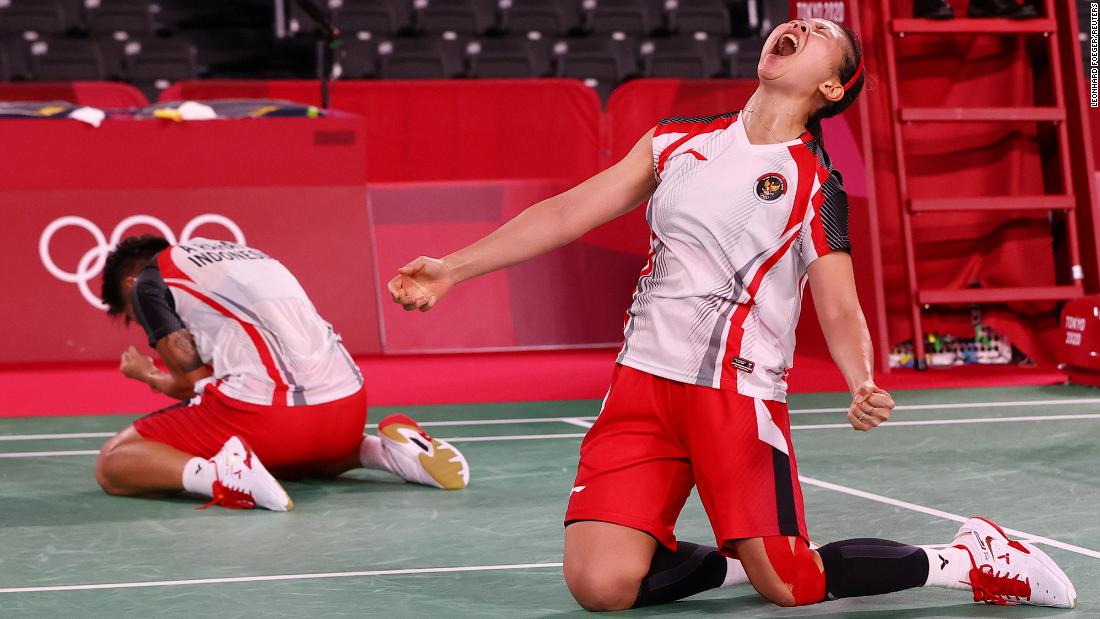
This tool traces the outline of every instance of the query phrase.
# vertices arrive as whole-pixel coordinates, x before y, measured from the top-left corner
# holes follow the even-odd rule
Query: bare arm
[[[458,282],[525,261],[571,242],[587,232],[632,210],[643,202],[657,187],[652,171],[652,150],[651,133],[647,132],[624,158],[616,164],[563,193],[533,205],[486,237],[444,258]]]
[[[388,285],[391,296],[408,310],[417,309],[425,311],[434,306],[449,290],[451,286],[465,280],[520,263],[567,244],[592,229],[633,210],[651,195],[657,186],[652,171],[652,149],[651,132],[647,132],[624,158],[614,165],[565,192],[535,204],[484,238],[441,259],[419,257],[403,267]]]
[[[195,395],[194,387],[197,382],[211,375],[211,371],[200,359],[191,334],[186,329],[180,329],[160,339],[156,345],[156,350],[170,372],[165,373],[157,369],[150,357],[140,355],[133,346],[123,354],[120,369],[126,376],[145,383],[155,390],[171,397],[182,400],[189,399]]]
[[[873,349],[865,318],[858,300],[851,257],[845,252],[832,252],[814,261],[809,268],[809,280],[819,321],[832,357],[843,375],[853,397],[848,419],[855,429],[865,431],[877,426],[888,419],[895,404],[889,394],[875,385],[873,375]]]

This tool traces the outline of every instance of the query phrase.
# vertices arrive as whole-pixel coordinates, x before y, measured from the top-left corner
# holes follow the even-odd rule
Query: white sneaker
[[[983,518],[973,516],[961,526],[952,542],[952,546],[968,550],[972,564],[969,577],[975,600],[989,604],[1012,605],[1022,604],[1063,608],[1074,608],[1078,596],[1070,580],[1049,555],[1033,545],[1013,540],[997,525]]]
[[[239,437],[234,436],[229,438],[220,451],[213,457],[217,479],[213,482],[212,493],[213,497],[206,507],[216,504],[231,509],[248,509],[259,507],[274,511],[290,511],[293,507],[293,502],[278,481],[271,475],[253,452]]]
[[[469,481],[469,466],[463,455],[448,442],[430,437],[415,421],[404,415],[391,415],[382,420],[378,427],[378,435],[383,445],[383,456],[391,471],[407,481],[450,490],[466,488]]]

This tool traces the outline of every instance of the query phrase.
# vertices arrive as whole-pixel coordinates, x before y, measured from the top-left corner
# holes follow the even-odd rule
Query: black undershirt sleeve
[[[172,295],[161,275],[155,258],[140,272],[132,291],[132,302],[135,315],[147,334],[150,346],[155,347],[158,341],[171,333],[186,328],[176,311]]]

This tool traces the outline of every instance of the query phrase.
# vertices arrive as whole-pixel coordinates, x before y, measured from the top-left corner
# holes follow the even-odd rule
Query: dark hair
[[[866,77],[865,69],[857,79],[845,92],[842,98],[836,102],[829,101],[809,117],[807,124],[807,128],[818,143],[823,145],[821,120],[838,115],[851,106],[859,95],[864,85]],[[838,24],[847,37],[849,43],[848,50],[844,53],[838,73],[841,84],[846,84],[854,76],[862,61],[863,55],[862,46],[857,34],[851,29],[846,26]]]
[[[108,307],[107,313],[112,316],[118,316],[124,309],[122,282],[125,278],[139,271],[158,253],[169,246],[168,240],[152,234],[124,238],[108,255],[105,263],[101,294],[101,299]]]

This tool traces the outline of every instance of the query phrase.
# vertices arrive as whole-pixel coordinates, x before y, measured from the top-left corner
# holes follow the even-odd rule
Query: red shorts
[[[350,396],[328,403],[304,406],[264,406],[239,401],[222,394],[212,386],[207,386],[199,403],[154,413],[134,422],[135,429],[145,439],[164,443],[195,456],[209,458],[216,454],[231,435],[239,436],[250,446],[269,470],[278,477],[298,477],[305,476],[340,460],[359,447],[365,428],[367,408],[365,388]]]
[[[625,366],[617,366],[603,409],[581,445],[578,472],[566,515],[566,523],[587,520],[606,521],[647,532],[669,549],[675,549],[674,525],[693,486],[697,486],[719,547],[731,551],[730,540],[778,535],[808,538],[801,490],[790,436],[788,411],[785,403],[755,399],[733,391],[693,385],[662,378]]]

